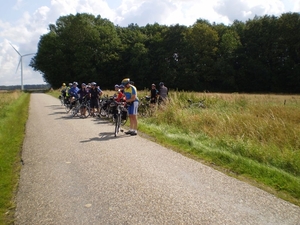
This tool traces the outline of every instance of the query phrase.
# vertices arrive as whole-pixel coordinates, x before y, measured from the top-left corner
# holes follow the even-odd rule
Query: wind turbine
[[[24,90],[23,83],[23,57],[35,54],[36,53],[32,53],[21,55],[17,49],[10,43],[10,44],[17,53],[19,54],[20,58],[16,71],[17,71],[21,63],[21,88],[22,92]]]

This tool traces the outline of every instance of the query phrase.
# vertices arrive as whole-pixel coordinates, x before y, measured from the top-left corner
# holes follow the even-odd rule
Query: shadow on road
[[[44,107],[51,108],[54,110],[57,109],[57,110],[61,110],[62,108],[62,106],[60,105],[49,105]]]
[[[99,137],[90,138],[86,140],[80,141],[80,143],[85,143],[95,141],[107,141],[113,139],[118,139],[127,137],[131,137],[127,135],[122,134],[124,133],[118,133],[120,134],[116,137],[115,138],[114,132],[101,132],[103,133],[99,133]]]

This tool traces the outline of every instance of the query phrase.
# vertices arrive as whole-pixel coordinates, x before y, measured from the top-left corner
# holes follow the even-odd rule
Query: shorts
[[[128,114],[131,115],[137,115],[138,108],[139,102],[138,101],[134,101],[128,108]]]
[[[99,107],[99,103],[98,99],[91,99],[90,102],[90,108],[98,108]]]

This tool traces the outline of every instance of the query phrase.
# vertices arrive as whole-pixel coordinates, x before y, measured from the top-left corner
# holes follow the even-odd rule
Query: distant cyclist
[[[151,85],[150,98],[150,103],[153,104],[157,103],[158,93],[159,93],[157,89],[156,90],[156,85],[154,84]]]
[[[99,99],[102,93],[101,89],[97,87],[95,82],[93,82],[92,81],[91,86],[89,93],[90,100],[91,116],[93,116],[94,118],[95,114],[95,108],[98,113],[99,111]]]
[[[82,105],[82,102],[87,100],[88,97],[89,99],[89,92],[86,88],[86,84],[84,83],[81,84],[81,88],[78,92],[80,105],[81,103]],[[81,117],[85,118],[84,117],[86,113],[86,107],[81,107],[80,110]]]
[[[165,103],[168,98],[168,88],[163,84],[165,83],[161,82],[159,84],[159,104],[163,102]]]
[[[67,87],[65,83],[63,83],[60,89],[61,96],[60,96],[63,100],[64,104],[66,104],[67,92],[68,91]]]
[[[78,94],[79,88],[77,87],[78,85],[78,83],[74,81],[72,84],[72,86],[69,90],[68,92],[71,104],[70,103],[70,108],[72,108],[75,103],[76,99],[80,98],[79,97]]]

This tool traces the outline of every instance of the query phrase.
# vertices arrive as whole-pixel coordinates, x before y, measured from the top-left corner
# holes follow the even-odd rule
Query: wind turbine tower
[[[17,68],[16,72],[17,71],[21,63],[21,88],[22,92],[24,90],[23,83],[23,57],[31,55],[33,55],[36,53],[32,53],[21,55],[17,49],[10,43],[10,44],[15,51],[19,54],[20,58]]]

